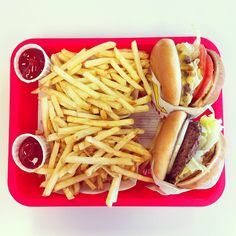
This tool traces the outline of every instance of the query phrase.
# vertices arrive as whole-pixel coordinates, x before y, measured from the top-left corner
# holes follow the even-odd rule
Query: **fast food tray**
[[[149,54],[155,43],[163,37],[146,37],[144,38],[42,38],[28,39],[20,43],[13,51],[10,62],[10,108],[9,131],[9,147],[8,170],[8,185],[9,191],[14,199],[21,204],[29,206],[105,206],[107,192],[95,195],[79,194],[74,200],[68,201],[65,196],[58,194],[53,194],[49,197],[42,197],[43,189],[39,187],[43,177],[40,177],[36,174],[31,174],[21,171],[15,164],[11,154],[11,150],[14,139],[19,135],[23,133],[34,133],[37,128],[38,122],[38,97],[30,92],[38,87],[38,82],[28,84],[24,83],[18,79],[13,66],[14,57],[18,49],[24,45],[30,43],[34,43],[40,45],[46,52],[49,56],[59,51],[63,48],[73,51],[78,51],[85,47],[89,48],[106,41],[115,41],[118,48],[129,48],[132,41],[136,40],[140,50],[146,50]],[[219,199],[223,192],[225,185],[225,167],[220,177],[215,186],[210,189],[204,190],[195,190],[177,195],[170,195],[166,196],[150,190],[146,188],[147,184],[138,181],[137,185],[133,188],[119,193],[118,201],[113,206],[205,206],[210,205]],[[215,118],[223,120],[223,111],[222,92],[217,100],[212,106],[215,112]],[[196,37],[167,37],[174,40],[175,43],[186,42],[193,43]],[[206,48],[211,49],[219,53],[217,47],[209,40],[205,38],[201,38],[201,42]]]

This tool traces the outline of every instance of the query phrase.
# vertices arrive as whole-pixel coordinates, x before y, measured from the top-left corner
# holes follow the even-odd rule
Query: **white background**
[[[0,100],[0,138],[1,142],[0,149],[0,235],[38,236],[45,235],[127,235],[199,235],[223,235],[230,236],[236,235],[236,174],[235,137],[236,133],[235,126],[236,117],[235,110],[236,79],[234,71],[236,67],[235,52],[235,26],[236,22],[234,1],[209,1],[205,0],[185,1],[137,1],[105,1],[101,0],[97,1],[69,1],[24,0],[18,1],[0,0]],[[27,38],[36,37],[94,37],[127,36],[157,36],[180,35],[193,35],[192,25],[200,29],[203,36],[209,38],[219,47],[225,64],[226,74],[226,81],[224,89],[225,130],[228,146],[226,165],[227,181],[225,192],[218,202],[211,206],[202,208],[115,208],[111,209],[103,208],[28,208],[20,205],[13,200],[7,189],[7,161],[9,105],[9,61],[11,52],[18,43]]]

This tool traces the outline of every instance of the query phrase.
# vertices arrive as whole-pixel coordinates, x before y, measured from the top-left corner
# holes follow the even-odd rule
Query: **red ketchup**
[[[20,73],[23,75],[21,76],[27,80],[31,80],[39,76],[43,69],[45,64],[45,59],[42,51],[38,49],[34,48],[30,48],[30,49],[25,50],[20,56],[18,61]]]
[[[36,139],[32,137],[27,137],[22,143],[19,148],[19,159],[23,166],[24,166],[29,169],[34,169],[38,167],[39,167],[42,162],[43,158],[43,153],[42,148],[39,143]]]

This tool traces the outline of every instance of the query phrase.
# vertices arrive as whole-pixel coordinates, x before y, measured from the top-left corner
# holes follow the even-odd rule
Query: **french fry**
[[[97,189],[96,185],[89,179],[85,179],[84,182],[84,184],[85,182],[87,186],[92,190],[93,190]]]
[[[57,115],[57,116],[62,117],[64,117],[62,110],[59,104],[56,96],[54,95],[52,95],[51,98],[52,103],[54,107],[55,111]]]
[[[90,95],[91,96],[96,99],[100,98],[99,97],[99,94],[84,84],[80,82],[81,81],[75,79],[71,76],[58,67],[57,66],[53,66],[53,70],[65,80],[69,83],[79,88]]]
[[[108,195],[106,199],[106,204],[108,207],[112,207],[112,204],[116,202],[117,201],[117,197],[120,184],[121,180],[121,175],[117,175],[119,176],[113,178],[110,189],[109,190]]]
[[[63,70],[68,69],[68,65],[71,63],[74,63],[72,62],[76,59],[76,55],[77,57],[83,55],[81,54],[85,53],[85,51],[87,50],[83,49],[79,52],[73,57],[68,61],[61,66],[60,68]],[[53,71],[42,79],[40,80],[40,84],[45,84],[52,79],[57,76],[57,75],[58,74]]]
[[[55,168],[46,185],[43,194],[43,196],[49,196],[53,190],[55,185],[56,185],[57,181],[59,178],[59,171],[62,167],[64,164],[64,159],[72,150],[72,145],[66,145],[66,146]]]
[[[60,182],[56,184],[55,189],[53,190],[58,191],[62,189],[70,186],[76,183],[79,183],[85,180],[85,179],[92,178],[90,177],[89,177],[85,174],[82,174],[75,176],[68,179]],[[98,174],[99,173],[95,173],[94,175],[93,173],[93,176],[97,176]]]
[[[89,135],[94,134],[98,132],[103,128],[100,127],[92,127],[85,129],[81,130],[74,134],[74,139],[77,141],[83,138],[84,138]]]
[[[89,126],[85,125],[78,125],[80,126],[75,126],[60,128],[58,128],[58,131],[57,131],[59,135],[66,135],[73,134],[78,131],[81,130],[89,128]]]
[[[154,180],[152,178],[140,175],[140,174],[130,171],[127,170],[118,166],[113,165],[112,167],[111,165],[111,170],[119,174],[127,176],[131,178],[132,178],[146,182],[150,183],[154,183]]]
[[[106,120],[107,120],[108,116],[107,118],[107,114],[106,111],[102,110],[100,110],[100,115],[101,119]]]
[[[58,128],[57,124],[54,122],[54,117],[55,119],[56,115],[53,105],[51,101],[48,101],[48,106],[49,116],[51,123],[53,127],[53,130],[56,132]]]
[[[98,133],[94,138],[100,141],[109,137],[115,134],[120,131],[120,128],[119,127],[115,127],[107,130],[103,130],[99,132]],[[79,150],[83,150],[91,145],[89,143],[84,141],[85,142],[80,143],[77,145],[79,149]]]
[[[73,75],[79,72],[82,67],[82,64],[78,64],[80,65],[75,66],[73,69],[68,71],[69,76],[70,75]]]
[[[139,77],[135,70],[133,68],[121,53],[117,48],[114,48],[115,55],[117,59],[121,62],[122,66],[126,69],[132,78],[133,80],[138,81],[139,79]]]
[[[54,122],[60,127],[67,127],[67,123],[61,118],[57,116],[55,116],[53,120],[53,122]]]
[[[119,96],[118,100],[122,105],[122,106],[128,110],[129,112],[134,113],[135,111],[135,107],[134,107],[131,105],[124,99],[120,97]]]
[[[66,55],[62,53],[58,53],[58,58],[64,63],[68,61],[69,61],[70,58],[66,56]]]
[[[110,58],[99,58],[95,59],[89,60],[84,63],[85,68],[93,67],[96,66],[109,63],[110,62]]]
[[[76,66],[76,65],[81,63],[85,61],[87,59],[98,53],[115,47],[116,45],[116,43],[112,42],[106,42],[92,48],[88,50],[84,53],[81,55],[76,55],[73,61],[69,62],[67,67],[69,70]]]
[[[127,73],[125,73],[117,63],[113,60],[111,60],[111,64],[114,69],[118,72],[118,75],[119,73],[121,77],[127,81],[127,83],[128,83],[136,89],[142,91],[143,91],[143,88],[134,80],[127,75]]]
[[[68,200],[71,200],[75,198],[73,194],[73,189],[69,188],[64,188],[63,191],[66,196]]]
[[[134,122],[134,120],[129,118],[127,119],[120,120],[116,121],[96,120],[92,120],[81,118],[74,117],[68,116],[67,119],[68,122],[76,123],[81,124],[93,126],[102,127],[110,128],[111,127],[121,126],[132,125]]]
[[[44,133],[45,137],[48,137],[49,133],[48,127],[49,113],[48,108],[49,110],[48,105],[48,101],[47,97],[42,97],[41,100],[41,104],[42,120]]]
[[[120,76],[116,73],[112,72],[114,73],[111,73],[111,76],[113,80],[124,86],[126,86],[126,80],[125,80]]]
[[[74,57],[76,53],[70,51],[64,48],[64,49],[61,50],[61,54],[62,53],[69,58],[70,58]]]
[[[138,106],[136,105],[141,105],[146,104],[151,101],[151,97],[148,95],[143,97],[142,97],[136,100],[135,101],[135,105]]]
[[[117,109],[121,109],[122,107],[121,103],[114,101],[115,102],[111,101],[107,101],[109,100],[105,101],[111,108]]]
[[[114,92],[109,87],[104,84],[97,78],[88,72],[85,72],[83,75],[84,77],[88,79],[92,82],[98,85],[102,91],[104,91],[107,95],[116,96]]]
[[[40,175],[48,175],[52,174],[53,170],[54,169],[47,167],[49,166],[43,166],[39,168],[34,171],[34,173],[36,173]]]
[[[80,107],[83,109],[88,110],[90,109],[90,105],[88,103],[81,99],[79,95],[72,89],[70,85],[65,82],[62,82],[60,83],[62,88],[71,99],[73,101]]]
[[[49,168],[53,169],[55,165],[56,161],[60,146],[60,143],[58,142],[54,142],[53,148],[50,156],[49,161],[48,168]]]
[[[80,191],[80,183],[75,183],[73,186],[74,191],[74,195],[78,195]]]
[[[102,77],[101,80],[103,83],[112,88],[115,89],[119,90],[126,93],[130,92],[131,90],[129,87],[125,86],[113,81]]]
[[[51,56],[51,60],[54,65],[61,66],[62,64],[59,59],[57,55],[56,54],[52,54]]]
[[[144,85],[144,87],[148,95],[151,95],[152,93],[152,91],[150,86],[146,78],[143,70],[141,64],[138,52],[137,44],[136,41],[133,41],[131,44],[132,49],[134,56],[135,62],[137,69],[139,75]]]
[[[96,164],[105,165],[132,165],[134,164],[130,158],[118,158],[120,157],[114,158],[96,157],[89,157],[73,156],[69,156],[64,159],[64,161],[67,163],[74,163],[87,164],[92,165]]]
[[[100,100],[97,100],[92,98],[88,98],[87,101],[91,104],[99,108],[108,112],[111,112],[112,111],[110,106],[106,103]]]

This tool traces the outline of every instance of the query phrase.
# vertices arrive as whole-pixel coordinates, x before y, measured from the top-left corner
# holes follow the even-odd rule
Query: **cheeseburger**
[[[194,107],[201,107],[212,103],[216,101],[219,95],[224,82],[224,68],[220,56],[215,52],[206,48],[196,40],[193,44],[186,43],[182,43],[175,45],[174,41],[170,39],[162,39],[156,43],[151,53],[150,60],[153,73],[159,82],[161,87],[161,97],[167,102],[175,106]]]
[[[156,137],[154,146],[152,151],[153,157],[153,173],[158,180],[163,180],[173,184],[178,187],[191,189],[202,185],[214,176],[217,172],[224,155],[224,147],[225,145],[223,136],[221,133],[222,127],[220,121],[211,116],[202,116],[200,121],[196,121],[190,120],[185,112],[181,111],[174,111],[168,115],[162,123],[159,132]]]

